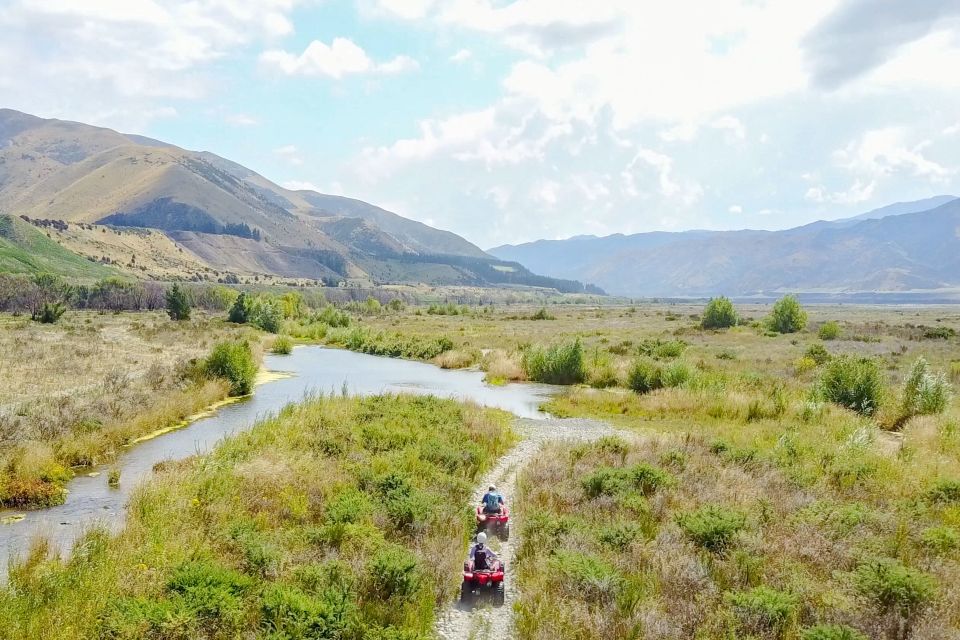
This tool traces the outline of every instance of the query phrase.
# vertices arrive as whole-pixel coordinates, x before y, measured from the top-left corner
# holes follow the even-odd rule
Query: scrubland
[[[258,346],[258,332],[230,325],[214,317],[200,314],[193,321],[173,322],[159,312],[113,314],[73,311],[56,324],[40,324],[23,317],[0,315],[0,499],[0,505],[22,507],[46,506],[63,500],[63,483],[72,475],[71,467],[97,464],[111,459],[123,445],[138,437],[176,423],[227,396],[230,384],[217,377],[207,377],[197,371],[197,363],[218,341],[247,339]]]
[[[366,303],[300,309],[275,301],[249,307],[245,321],[280,335],[269,342],[281,354],[295,342],[321,343],[379,355],[427,360],[446,368],[480,367],[494,385],[529,379],[568,385],[544,407],[556,416],[600,418],[630,435],[589,445],[554,445],[522,469],[514,506],[520,550],[510,578],[519,582],[514,631],[519,638],[757,638],[818,640],[955,637],[960,625],[960,409],[951,387],[960,380],[960,312],[954,307],[809,306],[804,328],[765,322],[770,305],[737,305],[738,326],[704,330],[701,304],[648,304],[632,306],[467,307]],[[94,532],[69,561],[45,560],[42,548],[10,574],[13,588],[0,599],[10,630],[41,635],[75,607],[79,614],[71,637],[236,637],[241,628],[263,637],[426,638],[438,605],[452,598],[470,520],[463,504],[477,475],[509,447],[504,416],[437,400],[402,398],[326,398],[288,409],[203,458],[173,465],[136,496],[128,529],[117,540]],[[147,346],[173,330],[158,317],[150,330],[126,328]],[[250,331],[213,322],[196,331]],[[45,399],[22,387],[9,397]],[[142,314],[108,321],[139,324]],[[90,602],[76,602],[76,593],[94,591]],[[78,385],[77,397],[96,398]],[[137,370],[151,367],[138,356]]]
[[[288,408],[219,446],[212,454],[162,466],[153,482],[137,491],[129,508],[129,524],[117,538],[95,530],[81,540],[69,560],[45,559],[45,548],[37,547],[31,557],[11,570],[9,589],[0,590],[0,638],[194,639],[199,638],[328,638],[410,640],[430,637],[436,608],[457,593],[460,562],[472,522],[464,508],[476,480],[513,442],[506,414],[433,398],[384,396],[367,398],[318,397]]]

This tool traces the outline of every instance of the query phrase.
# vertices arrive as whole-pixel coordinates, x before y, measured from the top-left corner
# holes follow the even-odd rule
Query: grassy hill
[[[44,119],[0,108],[0,211],[37,220],[61,220],[88,232],[91,225],[109,225],[114,228],[153,229],[166,234],[108,239],[98,234],[73,233],[67,238],[56,238],[73,251],[99,259],[106,256],[142,278],[163,275],[210,279],[223,272],[243,277],[347,281],[375,284],[395,282],[447,285],[497,285],[505,280],[494,265],[510,267],[512,285],[556,288],[565,292],[583,292],[581,284],[544,279],[518,266],[504,264],[457,234],[433,228],[356,199],[285,189],[253,171],[212,153],[191,151],[166,143],[74,122]],[[127,262],[148,254],[150,259]]]
[[[70,279],[81,280],[91,280],[118,275],[119,271],[110,267],[90,260],[68,250],[28,223],[9,215],[0,215],[0,272],[33,274],[44,272],[55,273]]]

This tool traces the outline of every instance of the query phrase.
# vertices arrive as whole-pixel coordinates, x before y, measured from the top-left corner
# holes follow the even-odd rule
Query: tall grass
[[[221,445],[207,456],[171,465],[133,497],[127,529],[115,539],[98,530],[80,541],[69,561],[46,560],[41,550],[11,570],[9,587],[0,589],[0,636],[14,638],[216,638],[239,637],[302,638],[430,638],[436,607],[453,595],[469,532],[465,509],[474,482],[512,442],[503,414],[427,397],[386,396],[373,398],[317,398],[288,409]]]
[[[543,383],[565,385],[580,383],[586,381],[587,375],[582,344],[578,338],[571,342],[544,348],[537,346],[528,348],[523,355],[523,368],[528,379]]]

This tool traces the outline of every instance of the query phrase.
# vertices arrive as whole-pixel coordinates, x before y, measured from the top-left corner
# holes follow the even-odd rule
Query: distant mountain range
[[[209,280],[214,275],[257,275],[377,284],[392,282],[467,285],[522,285],[554,288],[567,292],[585,291],[583,284],[534,275],[521,265],[495,258],[456,234],[434,228],[355,199],[280,187],[252,170],[208,152],[193,152],[161,141],[74,122],[47,119],[0,108],[0,215],[37,221],[66,221],[69,225],[47,225],[47,235],[87,258],[104,260],[141,277],[162,273]],[[97,235],[90,225],[103,225],[132,231]],[[140,229],[155,229],[164,233],[134,233]],[[140,262],[131,246],[140,251]],[[26,237],[23,230],[14,237]]]
[[[564,240],[544,240],[518,245],[505,245],[488,250],[493,256],[521,263],[538,272],[561,278],[574,278],[599,285],[612,294],[646,297],[675,297],[725,295],[741,297],[778,295],[784,292],[851,295],[890,292],[960,291],[960,199],[946,195],[918,201],[894,204],[847,219],[818,222],[782,231],[718,231],[658,232],[600,237],[579,236]]]

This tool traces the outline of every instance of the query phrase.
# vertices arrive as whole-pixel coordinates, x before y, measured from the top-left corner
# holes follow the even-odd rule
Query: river
[[[32,511],[0,511],[0,577],[5,576],[8,559],[22,556],[37,537],[46,537],[54,548],[67,553],[78,537],[94,526],[106,526],[117,531],[124,522],[126,504],[133,489],[150,475],[155,464],[167,460],[175,460],[209,451],[224,437],[250,428],[260,419],[277,412],[288,403],[299,401],[309,394],[346,392],[353,395],[373,395],[385,393],[417,393],[472,401],[485,406],[503,409],[520,417],[531,418],[547,417],[537,408],[556,389],[546,385],[526,384],[490,385],[483,382],[483,372],[467,370],[446,370],[426,363],[381,357],[316,346],[300,346],[287,356],[267,355],[263,367],[276,374],[258,386],[252,396],[221,407],[185,426],[131,446],[111,464],[82,470],[67,486],[68,493],[64,505]],[[119,469],[121,478],[119,487],[109,488],[107,478],[110,469]]]

